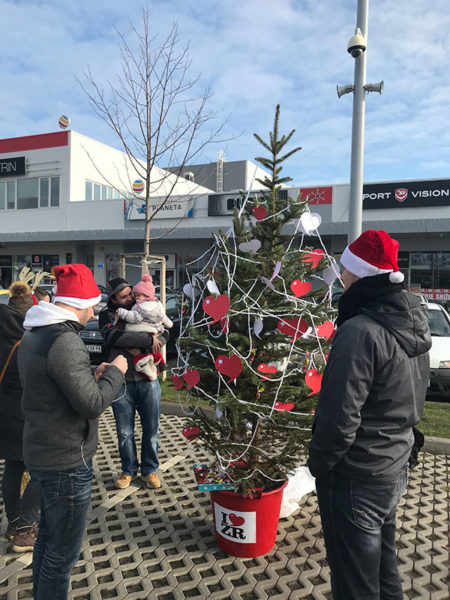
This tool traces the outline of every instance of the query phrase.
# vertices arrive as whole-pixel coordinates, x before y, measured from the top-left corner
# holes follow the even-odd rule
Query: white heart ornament
[[[333,263],[333,264],[326,268],[322,273],[323,280],[330,286],[332,285],[336,278],[338,278],[340,274],[340,269],[338,264],[337,263]]]
[[[198,296],[199,291],[189,283],[185,284],[183,288],[183,292],[185,295],[193,300],[194,299],[197,294]]]
[[[243,242],[239,244],[238,248],[243,252],[249,252],[256,253],[261,247],[261,243],[258,239],[253,239],[248,242]]]
[[[216,283],[212,280],[209,280],[207,283],[207,287],[210,293],[213,294],[220,295],[220,293],[219,288],[218,288]]]
[[[301,216],[298,224],[300,229],[307,235],[309,235],[319,228],[321,224],[322,220],[321,216],[317,213],[304,212]]]

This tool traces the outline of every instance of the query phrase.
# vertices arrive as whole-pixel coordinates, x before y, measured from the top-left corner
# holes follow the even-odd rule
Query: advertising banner
[[[395,182],[375,184],[367,184],[363,186],[363,209],[383,209],[417,207],[440,206],[450,205],[450,179],[442,180],[427,180],[403,182]]]

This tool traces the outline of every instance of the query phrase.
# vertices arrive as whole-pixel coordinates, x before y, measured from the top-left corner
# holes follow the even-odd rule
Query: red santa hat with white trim
[[[79,309],[89,308],[99,303],[101,299],[101,293],[95,281],[91,271],[85,264],[67,264],[53,267],[53,271],[57,285],[53,302],[60,302]]]
[[[389,273],[389,280],[393,283],[401,283],[404,279],[404,275],[399,270],[397,262],[399,243],[382,230],[367,230],[360,235],[356,240],[346,247],[340,259],[341,264],[350,272],[360,278]]]

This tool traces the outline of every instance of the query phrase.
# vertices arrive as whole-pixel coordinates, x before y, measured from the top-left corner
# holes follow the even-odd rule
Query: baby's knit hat
[[[8,302],[8,306],[14,309],[23,314],[25,314],[29,309],[34,304],[29,285],[26,282],[18,281],[11,284],[9,291],[11,295]]]
[[[157,299],[155,295],[155,288],[152,282],[152,278],[149,274],[144,274],[140,282],[134,286],[133,291],[135,294],[138,293],[144,295],[147,301],[156,301]]]

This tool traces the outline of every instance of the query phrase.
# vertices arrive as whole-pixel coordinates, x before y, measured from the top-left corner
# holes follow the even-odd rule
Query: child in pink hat
[[[118,308],[118,317],[126,321],[126,330],[149,332],[156,336],[164,331],[164,328],[171,328],[174,324],[167,316],[162,304],[155,295],[155,288],[150,275],[144,274],[142,279],[133,289],[136,302],[130,311],[123,308]],[[157,379],[158,369],[163,372],[166,368],[166,364],[161,353],[140,354],[134,357],[134,362],[136,370],[141,372],[148,377],[151,381]]]

